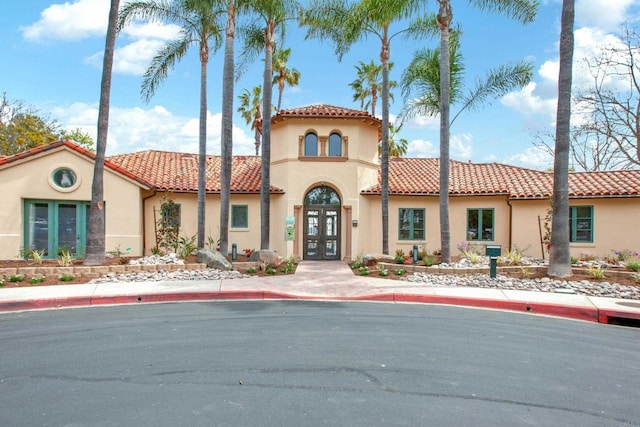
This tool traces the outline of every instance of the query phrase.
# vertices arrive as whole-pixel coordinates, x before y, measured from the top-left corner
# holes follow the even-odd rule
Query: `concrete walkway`
[[[299,299],[394,302],[440,304],[508,310],[556,316],[595,322],[624,324],[636,326],[640,324],[640,301],[625,300],[556,293],[474,288],[433,286],[427,283],[416,283],[354,275],[346,263],[339,261],[303,261],[298,266],[295,275],[278,275],[271,277],[253,277],[241,279],[143,282],[117,282],[111,283],[10,288],[0,288],[0,312],[112,304],[127,304],[157,302],[248,299]]]

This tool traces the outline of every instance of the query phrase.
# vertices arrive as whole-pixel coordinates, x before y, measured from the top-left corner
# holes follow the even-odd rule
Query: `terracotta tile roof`
[[[170,190],[180,192],[197,192],[198,154],[193,154],[150,150],[133,153],[117,155],[110,157],[110,161],[150,182],[157,190]],[[231,192],[236,193],[260,193],[261,160],[260,156],[234,156],[232,162],[232,173]],[[220,193],[220,180],[221,158],[217,156],[206,156],[206,191],[210,193]],[[281,189],[271,186],[271,193],[285,193]]]
[[[542,199],[551,197],[553,189],[553,176],[552,172],[534,170],[496,163],[476,164],[450,161],[450,195],[490,195],[503,194],[513,199]],[[437,195],[439,191],[439,160],[426,158],[390,158],[389,189],[391,195]],[[640,170],[627,171],[589,172],[571,173],[569,177],[570,197],[640,197]],[[363,191],[362,194],[381,194],[380,177],[378,177],[378,184]]]
[[[0,167],[16,162],[33,157],[46,152],[53,151],[66,148],[74,151],[88,158],[92,161],[95,161],[96,154],[68,140],[61,140],[49,144],[38,146],[11,156],[0,157]],[[105,162],[105,167],[117,173],[137,182],[146,188],[150,188],[151,186],[148,182],[141,178],[122,168],[106,159]]]
[[[288,117],[300,117],[323,118],[354,118],[367,119],[377,123],[382,123],[379,119],[373,116],[366,111],[352,109],[324,104],[314,104],[312,105],[282,110],[277,114],[272,117],[272,122],[274,121],[283,120]]]

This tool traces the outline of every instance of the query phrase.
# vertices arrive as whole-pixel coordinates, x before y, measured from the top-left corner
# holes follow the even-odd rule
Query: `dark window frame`
[[[231,205],[231,228],[238,229],[244,229],[248,228],[249,217],[248,212],[248,205]],[[244,210],[243,215],[241,212]],[[245,221],[241,221],[242,218]]]

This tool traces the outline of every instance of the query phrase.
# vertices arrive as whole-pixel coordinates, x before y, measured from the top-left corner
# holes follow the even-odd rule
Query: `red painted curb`
[[[390,293],[351,297],[313,297],[266,291],[213,291],[209,292],[195,292],[86,297],[77,297],[0,302],[0,312],[4,312],[99,305],[111,305],[166,302],[192,301],[239,300],[274,300],[278,299],[297,300],[354,301],[395,302],[431,304],[443,304],[455,306],[495,309],[555,316],[593,322],[610,323],[608,318],[628,318],[640,320],[640,313],[609,310],[600,310],[596,307],[576,306],[567,306],[555,304],[476,298],[415,294],[402,294]]]

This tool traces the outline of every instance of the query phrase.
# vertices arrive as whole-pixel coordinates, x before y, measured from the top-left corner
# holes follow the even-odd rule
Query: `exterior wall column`
[[[293,257],[301,259],[300,247],[301,237],[301,229],[302,231],[301,223],[303,219],[301,214],[303,205],[294,205],[294,215],[295,221],[294,228],[295,236],[293,242]]]
[[[346,226],[345,229],[345,252],[343,258],[344,261],[350,262],[352,258],[352,237],[353,233],[352,220],[352,206],[343,205],[344,214]]]

